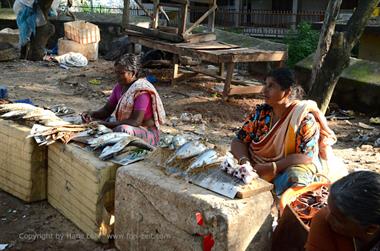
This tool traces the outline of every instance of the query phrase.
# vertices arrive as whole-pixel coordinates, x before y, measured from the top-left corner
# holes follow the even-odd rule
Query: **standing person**
[[[314,101],[296,99],[301,90],[295,83],[293,75],[288,68],[280,68],[272,71],[267,77],[263,92],[265,96],[265,104],[258,105],[254,113],[244,123],[242,127],[237,133],[237,137],[231,142],[231,151],[241,165],[249,161],[260,177],[274,183],[276,195],[280,195],[288,188],[294,186],[305,186],[313,182],[316,173],[328,173],[327,166],[321,164],[332,156],[332,145],[337,141],[334,132],[328,127],[326,119],[319,109]]]
[[[54,25],[48,22],[48,13],[52,4],[53,0],[16,0],[13,5],[13,9],[16,15],[16,19],[19,30],[19,40],[21,52],[20,58],[30,60],[37,61],[42,60],[45,55],[45,51],[48,40],[54,33],[55,31]]]
[[[116,61],[114,66],[118,81],[113,89],[112,93],[107,102],[102,108],[96,111],[83,112],[82,117],[85,122],[96,121],[112,129],[117,132],[125,132],[141,138],[151,145],[158,145],[160,135],[159,128],[165,121],[165,111],[160,97],[153,85],[149,81],[144,78],[137,78],[140,71],[140,56],[131,54],[126,54]],[[114,112],[117,121],[107,121]]]
[[[369,171],[358,171],[350,174],[337,181],[331,186],[328,201],[328,206],[320,210],[313,218],[307,242],[305,247],[307,251],[376,251],[380,250],[380,174]]]

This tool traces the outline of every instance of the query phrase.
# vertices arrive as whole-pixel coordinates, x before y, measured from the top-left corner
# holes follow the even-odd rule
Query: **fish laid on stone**
[[[160,136],[159,146],[163,148],[169,147],[171,144],[173,140],[174,136],[169,134],[164,134]]]
[[[87,141],[88,143],[92,148],[97,149],[108,145],[112,145],[116,143],[124,138],[130,137],[130,135],[126,133],[120,132],[114,132],[106,134],[105,134],[97,138],[91,139]]]
[[[181,135],[177,135],[173,137],[172,142],[170,146],[170,149],[175,149],[175,150],[182,146],[183,145],[189,141],[183,136]]]
[[[100,159],[105,160],[110,158],[115,154],[116,154],[120,152],[133,141],[136,139],[134,136],[130,136],[129,134],[129,137],[125,137],[113,145],[111,146],[106,146],[103,150],[99,156]]]
[[[202,167],[218,162],[219,158],[218,154],[215,150],[209,149],[203,152],[198,156],[195,159],[189,166],[189,167],[186,172],[190,172]]]
[[[186,143],[177,149],[169,159],[168,158],[167,164],[172,162],[173,160],[178,159],[185,159],[193,157],[198,155],[207,149],[206,146],[198,141],[191,141]]]

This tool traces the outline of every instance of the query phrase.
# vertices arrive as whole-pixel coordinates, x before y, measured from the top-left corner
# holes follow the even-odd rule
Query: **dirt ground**
[[[13,100],[29,98],[37,105],[46,106],[57,104],[65,104],[75,109],[77,113],[87,110],[98,108],[105,102],[115,82],[113,73],[112,62],[100,60],[84,68],[77,68],[63,69],[53,63],[20,61],[0,63],[0,85],[8,86],[9,98]],[[158,83],[156,86],[163,100],[168,116],[168,124],[161,129],[165,132],[184,132],[193,133],[205,138],[211,143],[226,149],[245,116],[254,108],[255,104],[262,102],[261,97],[241,98],[233,98],[228,102],[223,102],[215,91],[215,86],[221,88],[218,84],[206,79],[199,79],[193,81],[172,86],[167,83]],[[86,238],[80,230],[45,201],[31,204],[27,204],[0,190],[0,244],[9,244],[11,250],[70,250],[74,248],[78,250],[113,250],[113,244],[98,244]],[[380,126],[370,125],[375,128],[365,129],[359,122],[369,125],[369,117],[362,114],[353,114],[354,119],[330,121],[329,124],[338,136],[338,141],[334,148],[335,153],[342,158],[351,170],[364,168],[380,172],[380,148],[374,146],[374,141],[380,137]],[[182,113],[201,114],[193,117],[196,121],[185,121],[190,116]]]

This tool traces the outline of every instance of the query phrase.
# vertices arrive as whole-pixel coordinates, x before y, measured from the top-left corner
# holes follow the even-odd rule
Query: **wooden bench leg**
[[[175,54],[173,56],[173,72],[171,84],[173,85],[176,84],[179,73],[179,56]]]
[[[222,77],[224,76],[225,68],[225,64],[224,63],[220,63],[219,66],[219,70],[218,75]]]
[[[227,101],[228,99],[229,94],[231,87],[231,83],[234,71],[234,68],[235,64],[233,63],[227,63],[227,73],[225,82],[224,86],[223,95],[223,100]]]

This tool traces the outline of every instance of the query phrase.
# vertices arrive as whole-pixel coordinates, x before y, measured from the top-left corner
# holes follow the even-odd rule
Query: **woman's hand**
[[[93,121],[92,114],[92,112],[90,111],[86,111],[82,113],[81,116],[83,122],[85,123],[89,123]]]
[[[273,172],[273,167],[272,163],[265,163],[263,164],[256,164],[252,167],[256,170],[257,173],[260,177],[261,178],[267,181],[272,181],[275,176]]]

